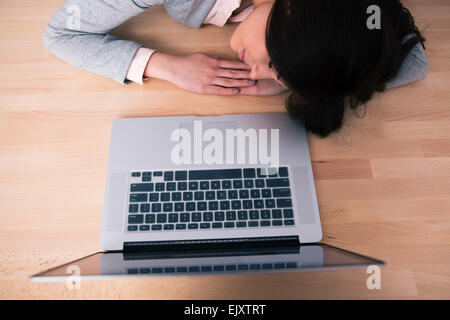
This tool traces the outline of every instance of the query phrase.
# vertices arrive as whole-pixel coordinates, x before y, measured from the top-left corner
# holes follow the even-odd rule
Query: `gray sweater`
[[[110,34],[111,31],[132,17],[155,5],[163,5],[171,17],[186,26],[194,28],[199,28],[217,0],[67,0],[65,4],[55,13],[42,35],[45,48],[61,59],[75,66],[115,80],[120,83],[128,83],[126,76],[130,64],[140,44],[130,40],[124,40]],[[422,46],[419,42],[410,52],[402,65],[398,76],[386,85],[392,87],[401,85],[424,78],[428,70],[428,63]]]

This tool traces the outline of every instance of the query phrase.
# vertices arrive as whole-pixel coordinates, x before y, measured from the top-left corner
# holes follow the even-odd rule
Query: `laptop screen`
[[[238,273],[286,272],[318,271],[323,270],[349,268],[360,268],[370,265],[384,265],[382,261],[324,244],[307,244],[293,247],[282,247],[260,248],[216,250],[157,252],[100,252],[68,263],[32,276],[31,280],[35,281],[44,280],[64,280],[76,273],[82,278],[107,278],[125,276],[172,276],[181,275],[185,276]]]

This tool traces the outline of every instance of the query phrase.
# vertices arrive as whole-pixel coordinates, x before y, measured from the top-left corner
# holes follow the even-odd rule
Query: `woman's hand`
[[[231,95],[239,94],[243,90],[248,90],[255,86],[255,80],[250,80],[250,67],[242,62],[227,60],[223,60],[200,53],[195,53],[184,56],[176,56],[155,52],[150,59],[143,76],[153,77],[166,80],[174,84],[183,89],[202,94]]]
[[[261,80],[257,80],[257,82],[255,86],[245,88],[241,88],[241,90],[240,94],[251,95],[257,95],[261,96],[276,95],[289,90],[288,88],[282,86],[276,81],[272,79],[263,79]]]

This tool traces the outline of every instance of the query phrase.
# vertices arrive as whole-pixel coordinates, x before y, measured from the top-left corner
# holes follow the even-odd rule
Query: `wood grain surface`
[[[181,90],[168,82],[152,79],[145,84],[120,85],[111,80],[75,68],[46,52],[41,41],[42,30],[64,0],[16,0],[0,2],[0,298],[37,299],[67,298],[90,299],[130,298],[135,299],[309,299],[317,298],[408,299],[450,298],[450,4],[448,0],[405,0],[426,38],[429,73],[426,79],[377,95],[367,106],[367,112],[361,120],[349,111],[344,129],[336,136],[323,140],[311,136],[309,140],[324,234],[323,242],[384,260],[388,264],[382,269],[381,290],[367,290],[365,270],[310,273],[208,276],[81,282],[81,290],[69,290],[64,283],[32,283],[27,280],[31,274],[98,251],[111,125],[115,118],[175,115],[206,115],[283,112],[286,94],[269,97],[199,95]],[[197,51],[238,60],[227,44],[236,24],[228,24],[221,28],[209,24],[199,29],[187,28],[170,18],[162,7],[155,7],[127,22],[116,30],[115,34],[167,53],[184,54]]]

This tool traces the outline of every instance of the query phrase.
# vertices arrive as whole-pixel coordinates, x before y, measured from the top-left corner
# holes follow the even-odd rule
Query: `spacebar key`
[[[216,170],[193,170],[189,171],[189,179],[192,180],[202,180],[223,179],[234,179],[241,178],[242,176],[242,169],[218,169]]]

